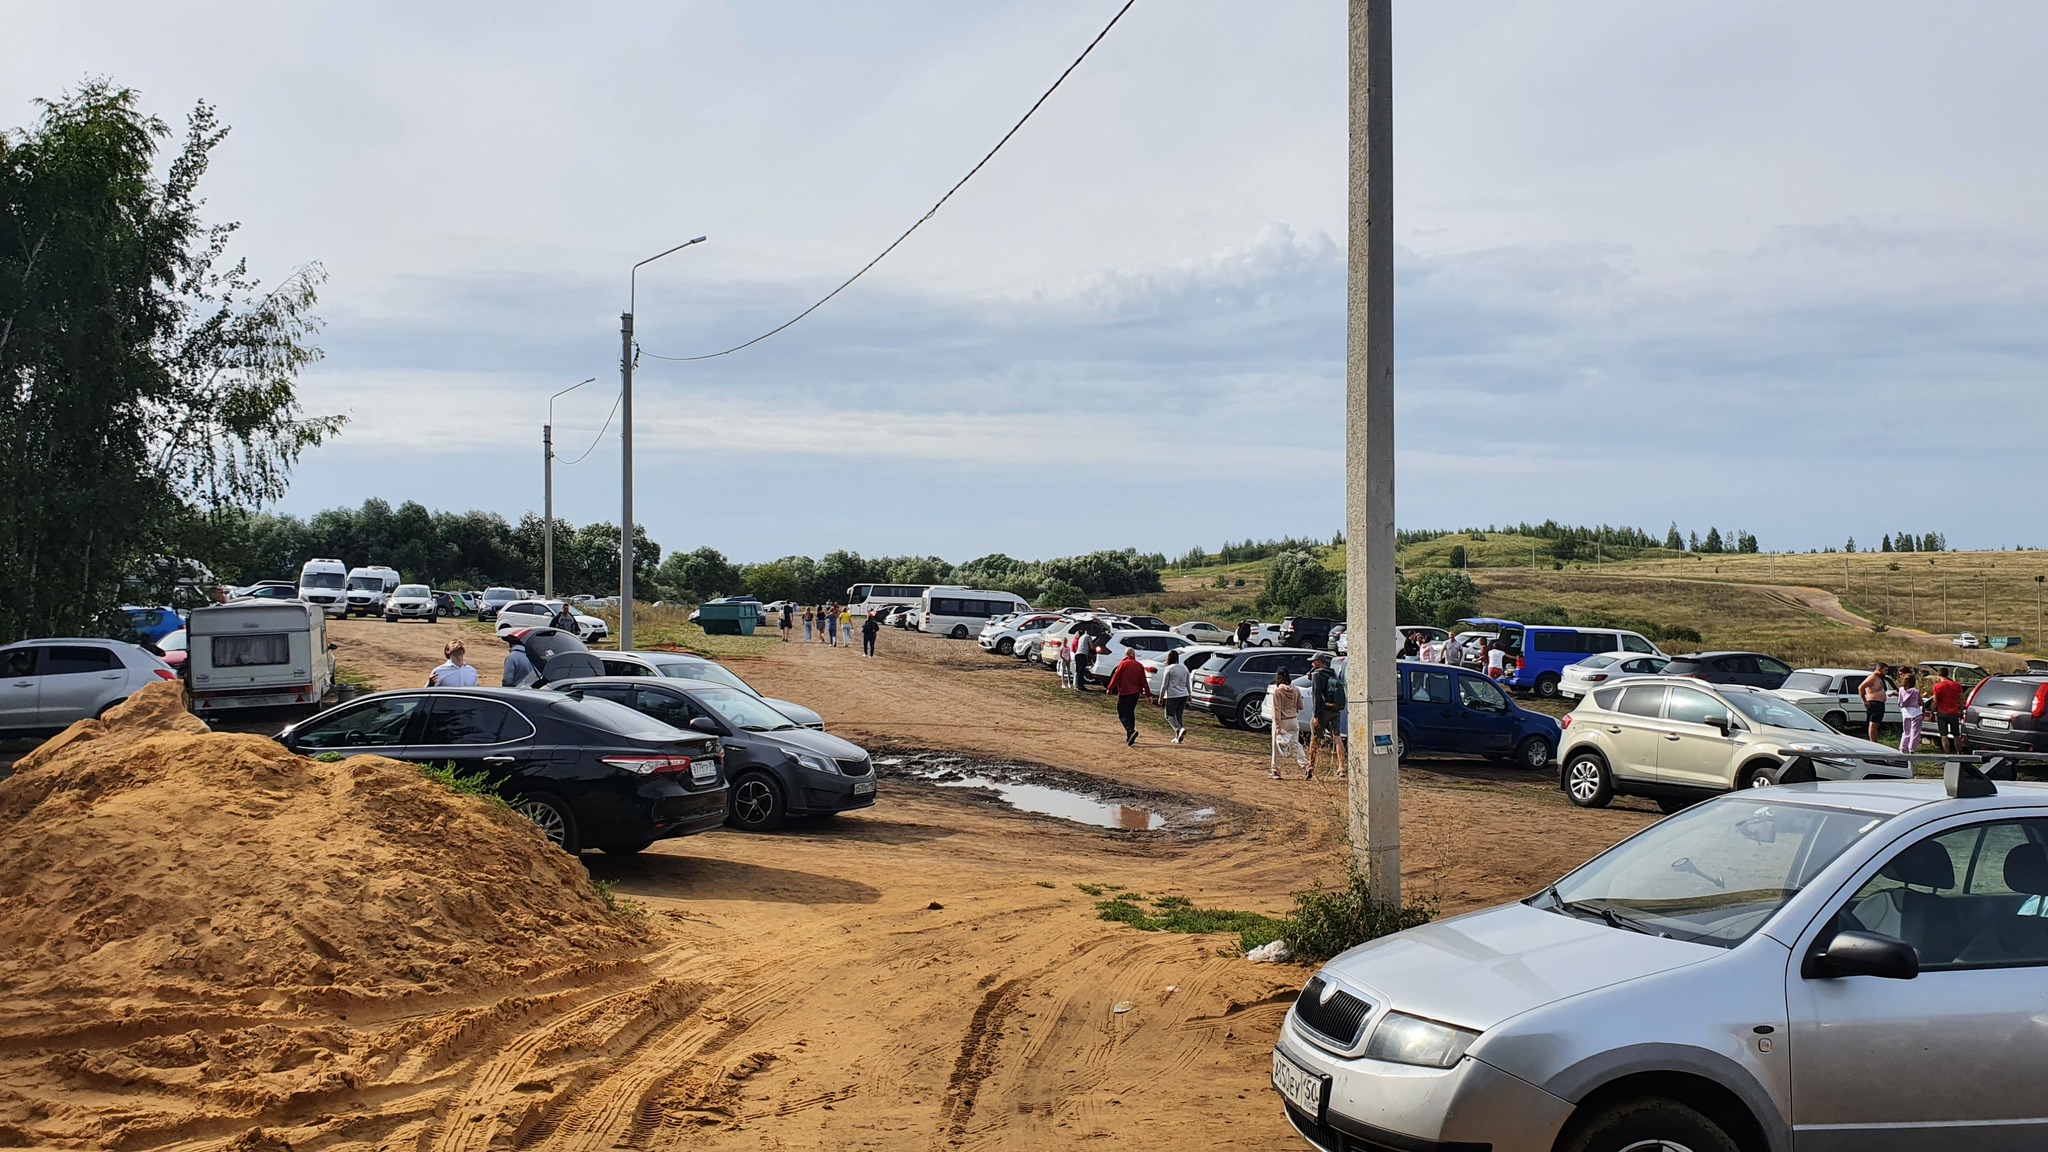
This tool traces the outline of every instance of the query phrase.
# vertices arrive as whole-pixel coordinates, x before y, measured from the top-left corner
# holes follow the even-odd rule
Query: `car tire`
[[[1836,731],[1847,731],[1848,718],[1845,712],[1839,711],[1831,711],[1822,716],[1822,722]]]
[[[787,817],[786,800],[779,784],[767,772],[753,771],[742,775],[732,783],[728,822],[737,829],[753,832],[770,832],[779,829]]]
[[[609,855],[615,855],[628,856],[640,853],[652,845],[653,840],[647,840],[639,843],[622,845],[613,845],[604,847],[602,851]]]
[[[1666,1152],[1680,1148],[1688,1152],[1739,1152],[1738,1145],[1722,1128],[1698,1110],[1675,1101],[1658,1098],[1639,1098],[1621,1101],[1574,1122],[1568,1127],[1565,1139],[1558,1146],[1561,1152]]]
[[[398,617],[388,614],[383,617],[387,623],[398,623]]]
[[[1220,725],[1227,729],[1237,729],[1241,727],[1234,715],[1226,711],[1216,711],[1212,710],[1212,714],[1217,720]]]
[[[439,618],[438,614],[431,614],[424,619],[431,625],[437,623]]]
[[[1009,638],[1002,638],[997,641],[995,647],[996,654],[1001,655],[1013,655],[1015,648],[1015,641]]]
[[[956,625],[952,630],[949,637],[956,640],[963,640],[969,638],[969,632],[965,625]]]
[[[573,855],[581,852],[580,836],[574,815],[567,802],[552,794],[535,792],[522,795],[512,805],[513,812],[528,819],[538,826],[550,843]]]
[[[1698,804],[1702,801],[1696,798],[1681,796],[1660,796],[1653,798],[1653,802],[1660,812],[1667,815],[1679,812]]]
[[[1767,762],[1757,762],[1745,766],[1737,774],[1735,785],[1737,789],[1751,789],[1772,786],[1775,782],[1774,773],[1777,766]]]
[[[1611,802],[1614,794],[1612,777],[1607,765],[1597,753],[1581,752],[1574,755],[1565,767],[1564,787],[1570,802],[1582,808],[1604,808]]]
[[[1264,693],[1255,693],[1242,698],[1237,708],[1239,725],[1250,731],[1264,733],[1271,731],[1271,721],[1260,712],[1265,698]]]
[[[1514,759],[1518,766],[1532,770],[1541,770],[1551,762],[1554,752],[1548,740],[1540,736],[1530,736],[1522,741],[1516,748]]]
[[[1560,697],[1559,677],[1553,674],[1545,673],[1538,677],[1534,686],[1535,693],[1539,698],[1554,699]]]

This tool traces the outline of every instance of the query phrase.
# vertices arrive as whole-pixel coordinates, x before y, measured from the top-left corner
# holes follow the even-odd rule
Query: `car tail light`
[[[1601,682],[1608,678],[1606,673],[1596,673],[1586,676],[1588,680],[1594,682]]]
[[[152,670],[157,677],[166,680],[174,680],[177,678],[174,672],[166,668],[157,668]]]
[[[1965,708],[1973,706],[1976,695],[1980,693],[1982,689],[1989,680],[1984,680],[1977,683],[1970,691],[1965,701]]]
[[[2032,718],[2041,719],[2048,715],[2048,682],[2037,687],[2031,710]]]
[[[1567,729],[1571,726],[1572,720],[1572,715],[1568,713],[1561,717],[1559,722],[1561,729]]]
[[[1226,678],[1220,675],[1205,676],[1200,678],[1200,682],[1206,686],[1219,687],[1227,683]]]
[[[611,767],[638,775],[680,774],[689,772],[693,760],[687,756],[659,755],[617,755],[603,757],[601,762]]]

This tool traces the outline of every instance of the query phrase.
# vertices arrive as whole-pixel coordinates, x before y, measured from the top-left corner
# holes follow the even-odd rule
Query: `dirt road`
[[[1197,718],[1188,745],[1169,745],[1155,710],[1137,747],[1125,748],[1108,703],[1057,691],[1051,676],[961,643],[888,631],[873,662],[846,648],[777,644],[725,662],[761,691],[817,707],[832,730],[876,749],[940,749],[1051,766],[1106,793],[1175,799],[1174,810],[1215,813],[1154,831],[1107,829],[1013,811],[980,794],[887,777],[875,808],[761,837],[721,832],[660,844],[637,857],[588,857],[590,871],[648,910],[659,947],[645,962],[595,972],[575,986],[503,990],[503,997],[425,1006],[382,1025],[448,1033],[434,1061],[254,1117],[195,1118],[122,1141],[130,1145],[429,1149],[788,1148],[1300,1148],[1266,1082],[1271,1039],[1305,970],[1246,963],[1230,937],[1151,934],[1099,919],[1085,884],[1106,893],[1183,894],[1204,906],[1285,912],[1291,892],[1336,878],[1342,868],[1342,783],[1267,780],[1256,740]],[[1409,893],[1440,896],[1448,913],[1523,895],[1655,817],[1646,807],[1571,810],[1551,781],[1488,765],[1447,762],[1404,769],[1403,821]],[[332,627],[341,661],[393,688],[421,683],[449,635],[484,638],[475,625],[349,622]],[[241,1017],[221,1029],[345,1027],[330,1021]],[[472,638],[487,683],[496,680],[497,650]]]

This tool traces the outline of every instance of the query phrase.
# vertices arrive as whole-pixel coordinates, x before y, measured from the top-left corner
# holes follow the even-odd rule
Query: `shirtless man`
[[[1886,713],[1887,697],[1890,690],[1890,667],[1880,661],[1873,671],[1859,684],[1859,696],[1866,709],[1867,737],[1871,742],[1878,742],[1880,729]]]

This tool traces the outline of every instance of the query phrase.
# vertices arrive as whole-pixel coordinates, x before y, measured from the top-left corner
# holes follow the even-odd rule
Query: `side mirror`
[[[715,735],[720,735],[719,727],[708,717],[699,716],[689,720],[689,728],[699,732]]]
[[[1918,977],[1920,965],[1917,950],[1910,944],[1898,939],[1866,931],[1843,931],[1836,934],[1824,949],[1809,961],[1803,974],[1813,978],[1837,978],[1851,976],[1868,976],[1886,979],[1910,980]]]
[[[1724,715],[1710,716],[1705,719],[1706,724],[1719,730],[1725,735],[1730,731],[1731,723],[1729,717]]]
[[[326,650],[330,652],[337,651],[338,649],[338,645],[333,643],[326,644]]]

